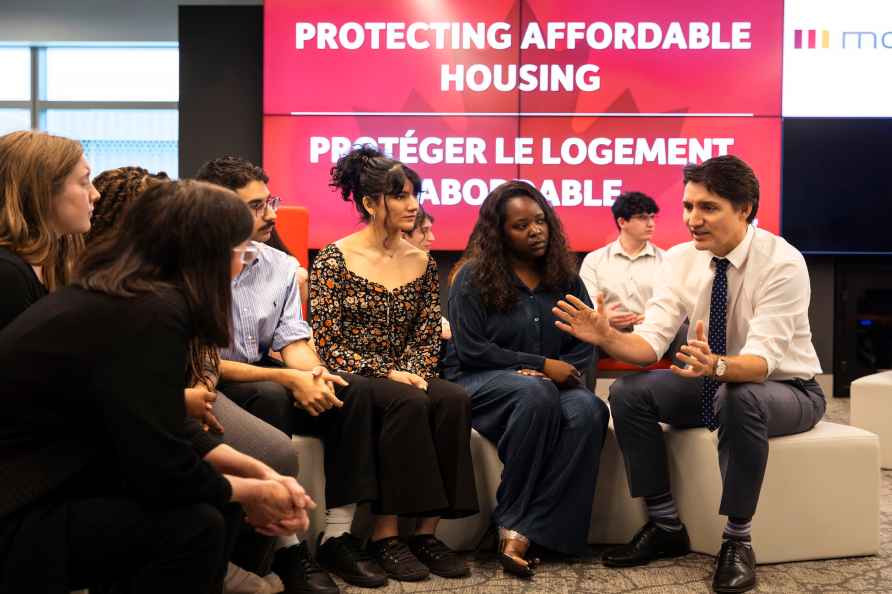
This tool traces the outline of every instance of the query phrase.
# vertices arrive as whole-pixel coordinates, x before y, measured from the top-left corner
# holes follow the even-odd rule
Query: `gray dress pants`
[[[823,417],[826,405],[823,393],[815,380],[790,380],[759,383],[723,383],[715,394],[714,405],[719,422],[718,451],[723,487],[720,514],[736,518],[751,518],[755,513],[768,458],[769,438],[808,431]],[[661,422],[681,428],[703,427],[699,411],[703,380],[682,378],[666,369],[628,375],[619,379],[610,387],[611,412],[618,441],[624,457],[632,497],[656,496],[671,491]],[[696,467],[684,471],[699,472]]]

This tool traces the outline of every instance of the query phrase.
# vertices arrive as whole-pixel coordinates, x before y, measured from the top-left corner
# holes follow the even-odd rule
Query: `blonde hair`
[[[65,181],[82,157],[83,149],[79,142],[66,138],[35,131],[16,131],[0,137],[0,245],[17,254],[31,266],[41,266],[44,283],[51,292],[70,282],[73,263],[84,246],[81,234],[60,235],[50,225],[53,197],[61,191]]]

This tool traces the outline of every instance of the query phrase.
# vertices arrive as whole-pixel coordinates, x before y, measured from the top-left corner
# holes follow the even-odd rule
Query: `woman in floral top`
[[[367,146],[352,150],[332,168],[331,186],[339,190],[344,200],[353,201],[366,226],[359,231],[325,247],[314,260],[310,285],[310,316],[318,355],[329,369],[374,378],[374,430],[378,432],[377,483],[370,497],[377,520],[367,550],[390,577],[403,580],[423,579],[431,572],[450,578],[469,575],[464,562],[433,535],[440,517],[463,517],[477,513],[476,491],[470,453],[470,403],[467,393],[457,385],[438,378],[441,315],[437,269],[435,260],[403,239],[402,233],[414,226],[421,180],[412,170]],[[336,535],[327,530],[318,557],[337,573],[345,557],[359,552],[348,550],[358,542],[350,534]],[[406,546],[397,536],[398,515],[418,517],[416,533]],[[346,506],[329,511],[349,518],[354,506]]]

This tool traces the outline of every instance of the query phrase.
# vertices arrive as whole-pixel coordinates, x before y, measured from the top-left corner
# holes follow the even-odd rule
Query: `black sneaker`
[[[371,555],[363,549],[361,541],[348,532],[338,537],[328,539],[317,547],[317,556],[321,564],[331,572],[350,584],[362,587],[380,587],[386,585],[388,581],[387,574]],[[321,542],[322,534],[318,537]]]
[[[419,561],[429,568],[430,572],[445,578],[458,578],[470,575],[470,571],[461,558],[444,543],[430,533],[411,537],[409,541],[409,549]]]
[[[275,553],[272,568],[273,572],[277,574],[283,583],[285,594],[339,594],[339,589],[332,579],[313,558],[305,541],[300,544],[281,549]]]
[[[390,537],[375,541],[369,541],[367,549],[385,571],[389,577],[401,581],[419,581],[429,577],[430,572],[427,567],[418,560],[410,550],[408,546],[396,537]]]

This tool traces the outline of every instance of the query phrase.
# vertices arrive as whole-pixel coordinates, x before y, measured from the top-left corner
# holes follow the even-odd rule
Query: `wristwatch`
[[[722,378],[725,373],[727,368],[727,364],[726,359],[722,356],[718,356],[717,360],[715,365],[714,374],[716,378]]]

